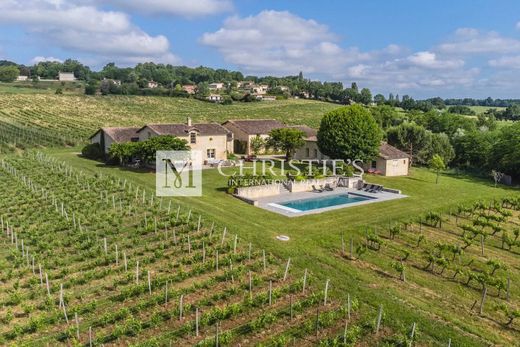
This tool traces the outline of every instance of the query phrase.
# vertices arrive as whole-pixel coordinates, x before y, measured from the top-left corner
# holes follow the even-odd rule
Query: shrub
[[[86,145],[82,150],[82,156],[83,156],[89,159],[98,160],[103,158],[104,156],[103,150],[100,145],[99,143],[93,143]]]

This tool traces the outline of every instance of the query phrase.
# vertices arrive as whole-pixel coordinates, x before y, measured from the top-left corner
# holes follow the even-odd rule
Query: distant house
[[[294,154],[293,158],[297,160],[324,160],[329,158],[320,152],[317,143],[317,130],[314,129],[307,126],[295,126],[293,127],[305,132],[305,145],[299,148]]]
[[[253,88],[255,84],[253,81],[241,81],[237,82],[237,88],[242,88],[246,89]]]
[[[216,83],[210,83],[208,86],[210,90],[220,90],[224,88],[224,83],[218,82]]]
[[[104,153],[108,153],[110,146],[114,143],[133,142],[137,142],[139,139],[137,132],[140,129],[137,127],[105,127],[100,129],[89,138],[91,143],[99,143],[104,151]]]
[[[262,95],[266,94],[269,89],[269,86],[264,84],[260,84],[262,85],[257,85],[253,87],[253,92],[258,95]]]
[[[378,157],[369,163],[365,163],[364,169],[370,173],[380,174],[384,176],[405,176],[409,174],[410,158],[408,154],[392,146],[385,142],[383,142],[380,147]]]
[[[257,136],[259,136],[264,139],[268,138],[270,133],[273,129],[284,128],[285,124],[273,119],[243,119],[239,120],[229,120],[221,124],[232,133],[234,138],[233,145],[233,151],[236,153],[251,155],[252,153],[250,145],[251,145],[251,140]]]
[[[182,90],[189,94],[195,94],[197,89],[197,86],[193,85],[183,85],[182,88]]]
[[[59,72],[58,80],[61,81],[66,81],[64,82],[71,81],[75,81],[76,79],[74,75],[74,73],[66,72]]]
[[[210,94],[206,99],[213,102],[220,102],[224,99],[223,98],[221,95],[217,94]]]
[[[16,80],[17,81],[26,81],[30,78],[28,76],[20,75],[19,75]]]
[[[278,86],[279,89],[283,92],[287,92],[289,91],[289,87],[285,86]]]
[[[256,96],[258,100],[265,101],[276,101],[276,96],[270,95],[258,95]]]
[[[148,88],[153,89],[158,87],[159,86],[158,82],[156,82],[152,80],[153,81],[149,81],[147,85]]]
[[[363,167],[365,172],[379,174],[385,176],[406,176],[409,172],[409,155],[392,146],[385,142],[382,142],[379,149],[379,153],[377,157],[369,163],[364,163]],[[294,159],[301,160],[324,160],[329,159],[327,156],[321,153],[318,147],[317,142],[316,130],[306,127],[297,126],[306,133],[306,144],[297,150],[294,156]]]
[[[232,151],[231,145],[233,136],[228,130],[219,124],[215,123],[208,123],[192,124],[191,118],[187,118],[186,124],[149,124],[137,130],[139,141],[144,141],[155,136],[166,135],[171,135],[186,140],[191,149],[202,151],[202,157],[207,162],[227,159],[227,154]]]
[[[111,82],[116,85],[121,86],[122,82],[119,80],[111,79],[103,78],[103,81],[106,81]]]

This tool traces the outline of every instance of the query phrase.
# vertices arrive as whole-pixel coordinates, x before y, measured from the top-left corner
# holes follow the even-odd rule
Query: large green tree
[[[304,138],[305,134],[303,131],[293,128],[280,128],[278,129],[274,129],[269,133],[269,137],[267,141],[267,146],[273,148],[277,150],[283,150],[286,155],[286,160],[290,160],[295,150],[301,147],[305,144]]]
[[[156,152],[160,150],[185,150],[189,149],[189,147],[186,140],[177,138],[177,137],[169,135],[164,135],[151,138],[142,142],[138,142],[137,151],[137,156],[147,163],[155,160]]]
[[[13,82],[19,75],[19,70],[16,66],[10,65],[8,66],[0,66],[0,81],[3,82]]]
[[[429,137],[425,128],[413,122],[407,122],[401,124],[398,126],[388,129],[387,136],[389,144],[393,145],[400,149],[406,151],[410,156],[412,164],[416,155],[424,148],[428,145]]]
[[[358,105],[350,106],[339,108],[328,113],[322,118],[319,129],[317,134],[318,146],[321,152],[333,159],[354,160],[358,159],[365,161],[372,160],[378,153],[382,137],[382,133],[371,113],[365,107]]]
[[[426,164],[430,162],[434,155],[439,155],[443,159],[444,163],[449,164],[453,160],[455,156],[455,152],[449,138],[446,134],[442,133],[432,133],[428,131],[427,134],[429,138],[423,149],[419,152],[417,157],[417,161],[423,164]]]
[[[520,122],[515,122],[513,125],[502,128],[498,137],[498,141],[494,147],[491,156],[491,165],[508,174],[516,177],[520,177]]]

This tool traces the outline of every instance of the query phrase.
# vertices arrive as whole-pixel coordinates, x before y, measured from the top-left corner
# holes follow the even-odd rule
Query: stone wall
[[[280,184],[268,184],[266,185],[255,186],[247,187],[241,187],[236,189],[235,195],[248,199],[254,199],[268,196],[279,195],[281,190]]]
[[[335,177],[325,177],[327,178],[315,179],[310,179],[298,182],[299,181],[292,181],[288,183],[288,189],[292,192],[296,192],[311,191],[313,184],[318,190],[322,186],[328,184],[333,187],[336,187],[337,181],[338,179]]]

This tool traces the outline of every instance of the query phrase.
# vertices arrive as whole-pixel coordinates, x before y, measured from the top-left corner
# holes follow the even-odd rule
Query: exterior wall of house
[[[73,73],[59,73],[59,80],[62,81],[75,81],[75,78]]]
[[[92,143],[99,143],[103,147],[104,153],[108,153],[110,147],[113,142],[112,138],[106,135],[107,134],[103,131],[99,131],[95,136],[90,139],[91,144]]]
[[[158,134],[153,130],[148,127],[144,127],[138,134],[139,138],[139,142],[145,141],[146,140],[152,137],[158,136]]]
[[[408,158],[405,158],[401,159],[385,160],[385,168],[384,175],[387,176],[404,176],[408,175],[409,164],[409,160]]]
[[[409,158],[393,159],[389,159],[387,160],[382,158],[378,158],[375,162],[375,168],[373,162],[369,162],[362,167],[367,171],[370,169],[374,169],[380,172],[384,176],[404,176],[408,175],[409,169]]]
[[[251,141],[258,135],[254,134],[256,135],[248,135],[247,146],[247,155],[252,155],[253,153],[251,147]],[[266,142],[269,137],[269,135],[267,134],[257,134]],[[265,150],[264,148],[261,152],[260,150],[260,154],[265,152]]]
[[[214,135],[210,136],[197,136],[195,144],[190,144],[190,140],[189,137],[178,137],[187,141],[191,149],[198,150],[202,150],[202,156],[203,160],[208,160],[208,153],[208,149],[215,149],[215,160],[227,160],[227,145],[228,143],[226,135]]]
[[[240,142],[245,143],[246,148],[250,147],[249,146],[249,135],[231,123],[225,123],[224,127],[233,134],[233,140],[228,143],[228,149],[229,153],[235,153],[244,154],[242,153],[238,153],[241,151],[235,151],[235,142]]]
[[[178,138],[186,140],[191,149],[198,150],[202,150],[202,156],[203,160],[208,160],[208,149],[215,149],[215,160],[226,160],[228,151],[228,140],[227,135],[219,135],[203,136],[197,135],[195,144],[190,144],[190,135],[186,136],[178,136]],[[139,142],[144,141],[150,138],[158,136],[156,132],[149,128],[146,127],[139,132]]]
[[[305,145],[298,149],[295,153],[293,158],[297,160],[306,160],[313,159],[324,160],[329,158],[320,152],[316,141],[306,141]]]

